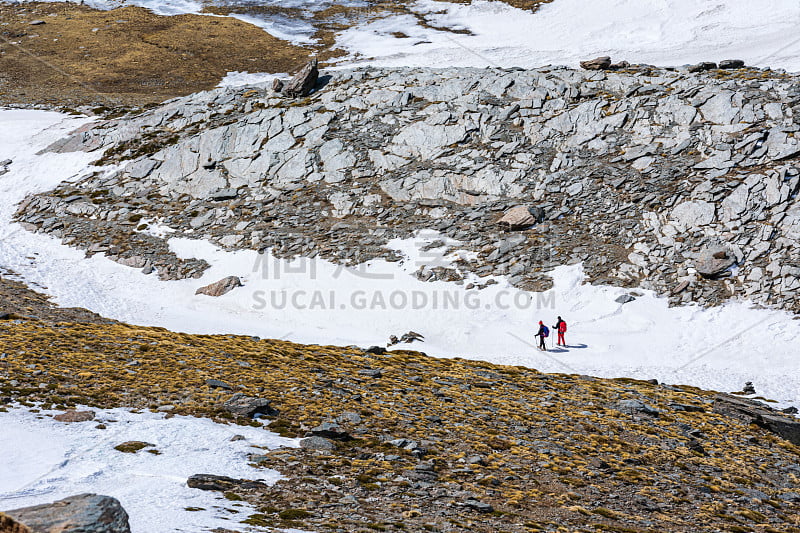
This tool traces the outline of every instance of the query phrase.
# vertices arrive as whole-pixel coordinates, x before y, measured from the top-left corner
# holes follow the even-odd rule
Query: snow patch
[[[167,419],[163,413],[134,413],[124,409],[96,410],[96,421],[66,424],[50,418],[56,411],[32,412],[21,407],[0,413],[0,452],[5,464],[13,467],[0,469],[0,509],[11,509],[47,503],[73,495],[88,492],[112,496],[118,498],[129,515],[132,533],[161,533],[167,531],[198,531],[216,527],[241,530],[240,523],[253,509],[242,502],[237,514],[226,511],[233,504],[217,493],[188,488],[186,481],[192,474],[205,473],[274,483],[282,477],[275,470],[250,468],[247,459],[248,453],[264,453],[262,448],[297,447],[299,441],[281,437],[264,429],[217,424],[207,419],[179,416]],[[114,451],[114,446],[132,440],[150,442],[161,454],[155,455],[141,449],[137,454]],[[230,441],[236,434],[244,436],[244,440]],[[187,511],[186,508],[203,508],[198,511]],[[108,429],[96,429],[99,423]]]
[[[485,66],[533,68],[549,64],[577,66],[579,61],[606,54],[617,60],[660,65],[677,65],[734,58],[743,59],[749,65],[800,70],[800,42],[795,37],[800,26],[800,4],[794,0],[765,0],[756,6],[745,0],[722,2],[715,0],[604,0],[589,2],[581,0],[558,0],[542,6],[536,13],[514,8],[502,2],[479,0],[466,4],[420,0],[411,9],[426,15],[431,26],[467,30],[471,34],[460,34],[421,27],[409,15],[396,15],[345,30],[337,37],[337,46],[350,52],[346,62],[362,62],[377,66]],[[399,30],[410,37],[398,39],[390,35]]]

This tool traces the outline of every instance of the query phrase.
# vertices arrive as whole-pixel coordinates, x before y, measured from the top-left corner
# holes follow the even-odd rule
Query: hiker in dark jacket
[[[544,325],[542,321],[539,321],[539,330],[535,336],[539,338],[539,350],[547,351],[546,347],[545,340],[549,335],[549,329]]]

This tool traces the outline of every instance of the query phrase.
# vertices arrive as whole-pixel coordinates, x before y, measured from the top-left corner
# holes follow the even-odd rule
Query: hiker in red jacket
[[[546,347],[545,340],[549,335],[549,331],[548,327],[543,324],[543,321],[539,321],[539,329],[535,337],[539,337],[539,350],[547,351]]]
[[[562,346],[566,346],[564,335],[567,330],[567,326],[566,322],[562,320],[562,319],[559,315],[557,322],[554,328],[557,333],[557,344]]]

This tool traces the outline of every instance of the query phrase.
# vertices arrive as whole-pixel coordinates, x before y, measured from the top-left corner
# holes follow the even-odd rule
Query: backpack
[[[542,335],[545,339],[546,338],[549,336],[549,328],[546,326],[542,326]]]
[[[563,334],[564,333],[567,331],[567,323],[562,320],[559,324],[558,331]]]

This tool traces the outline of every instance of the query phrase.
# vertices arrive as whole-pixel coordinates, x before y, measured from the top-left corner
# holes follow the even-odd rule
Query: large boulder
[[[235,415],[247,417],[253,417],[259,414],[270,416],[278,415],[278,411],[271,406],[271,401],[266,399],[247,396],[241,393],[236,393],[223,404],[223,408],[227,411]]]
[[[580,62],[581,69],[589,70],[608,70],[611,66],[611,58],[608,56],[602,56],[594,59]]]
[[[202,294],[214,297],[219,297],[242,285],[240,278],[236,276],[228,276],[216,282],[197,289],[196,294]]]
[[[93,420],[96,414],[92,411],[85,411],[69,410],[62,413],[54,416],[53,418],[57,421],[68,423],[84,422]]]
[[[698,273],[703,277],[713,279],[722,276],[731,266],[735,264],[736,259],[730,251],[723,246],[710,246],[703,249],[696,260],[695,267]]]
[[[52,503],[22,508],[4,512],[7,516],[20,524],[24,524],[32,533],[130,533],[128,516],[118,500],[112,497],[93,494],[82,494],[63,499]],[[7,530],[2,528],[3,532],[14,533],[27,531],[23,529],[13,529],[13,525]]]
[[[496,223],[511,230],[517,230],[525,228],[542,221],[544,218],[544,210],[537,207],[517,206],[506,211],[503,215]]]
[[[318,64],[316,58],[308,63],[282,88],[281,92],[285,95],[291,97],[298,97],[307,96],[314,89],[319,77]]]

